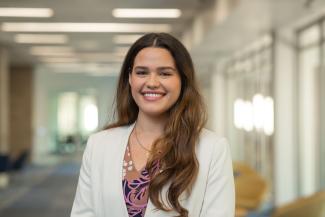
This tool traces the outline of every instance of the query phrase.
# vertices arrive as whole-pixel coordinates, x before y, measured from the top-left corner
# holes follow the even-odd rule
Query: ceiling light
[[[81,66],[85,66],[85,63],[73,62],[69,63],[46,63],[46,66],[48,66],[52,68],[74,68],[78,67],[80,69],[83,67]]]
[[[81,40],[77,42],[76,41],[76,46],[81,49],[84,50],[98,50],[100,49],[100,45],[98,41],[92,40]]]
[[[132,23],[43,23],[45,22],[40,23],[8,22],[4,22],[0,27],[2,31],[9,32],[140,32],[171,32],[171,26],[168,24],[154,24]]]
[[[74,62],[68,63],[44,63],[44,66],[55,72],[70,73],[84,73],[91,74],[95,73],[98,75],[100,74],[101,76],[105,75],[106,76],[116,76],[120,73],[119,72],[120,65],[103,64],[89,63],[82,63]]]
[[[42,52],[30,51],[30,54],[37,56],[53,56],[62,57],[71,56],[75,56],[75,53],[73,52],[53,52],[55,51],[47,52]]]
[[[64,46],[35,46],[30,49],[30,53],[33,55],[46,56],[74,56],[75,54],[75,53],[72,48]]]
[[[123,18],[177,18],[181,16],[181,11],[178,9],[135,9],[129,8],[121,9],[123,8],[113,9],[112,13],[114,17]]]
[[[93,52],[91,53],[78,53],[77,55],[83,60],[89,61],[106,62],[122,62],[123,60],[123,58],[112,53],[97,52]]]
[[[40,61],[48,63],[67,63],[78,62],[79,60],[78,58],[72,57],[42,57],[44,58],[40,58]]]
[[[65,43],[68,41],[68,37],[65,35],[59,35],[41,34],[17,34],[14,39],[16,43],[30,43],[43,44],[41,43],[48,44],[60,44]]]
[[[49,17],[53,16],[53,10],[49,8],[8,8],[10,7],[6,8],[2,7],[1,9],[0,7],[0,17]]]
[[[131,44],[133,43],[142,36],[144,35],[138,34],[140,35],[136,34],[138,35],[118,35],[114,36],[113,41],[114,43],[119,44]]]

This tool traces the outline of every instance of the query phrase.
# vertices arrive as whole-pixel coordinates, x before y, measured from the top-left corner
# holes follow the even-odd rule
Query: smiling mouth
[[[165,94],[159,93],[145,93],[142,95],[150,97],[157,97],[162,96]]]
[[[146,92],[141,94],[143,95],[145,99],[150,100],[156,100],[161,98],[167,94],[164,93],[150,92]]]

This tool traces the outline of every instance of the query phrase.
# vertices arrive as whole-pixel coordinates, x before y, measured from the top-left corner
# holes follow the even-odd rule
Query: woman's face
[[[139,114],[151,116],[160,116],[165,114],[175,103],[180,96],[181,86],[181,79],[176,67],[174,59],[167,49],[154,47],[148,47],[141,50],[135,57],[132,71],[129,76],[129,83],[131,87],[132,96],[139,108]]]

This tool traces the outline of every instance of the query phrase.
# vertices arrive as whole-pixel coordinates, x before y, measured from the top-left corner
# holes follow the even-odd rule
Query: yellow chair
[[[234,170],[235,181],[236,203],[237,210],[238,209],[254,210],[258,208],[263,201],[265,195],[267,191],[267,184],[265,179],[261,177],[258,173],[249,166],[247,164],[238,162],[234,162],[233,166]]]
[[[321,191],[314,194],[308,197],[300,198],[291,203],[288,204],[281,207],[277,208],[272,216],[273,217],[325,217],[325,191]]]

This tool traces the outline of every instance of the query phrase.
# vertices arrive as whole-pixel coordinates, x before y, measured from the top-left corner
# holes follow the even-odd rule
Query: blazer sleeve
[[[92,193],[91,172],[91,160],[92,138],[91,136],[88,140],[85,150],[83,154],[82,163],[79,177],[78,184],[75,197],[73,204],[71,213],[70,217],[95,217],[93,199]]]
[[[218,143],[213,145],[213,155],[210,164],[207,186],[204,199],[200,217],[234,217],[235,203],[234,176],[233,178],[232,160],[231,159],[229,145],[226,139],[222,139],[217,142]]]

